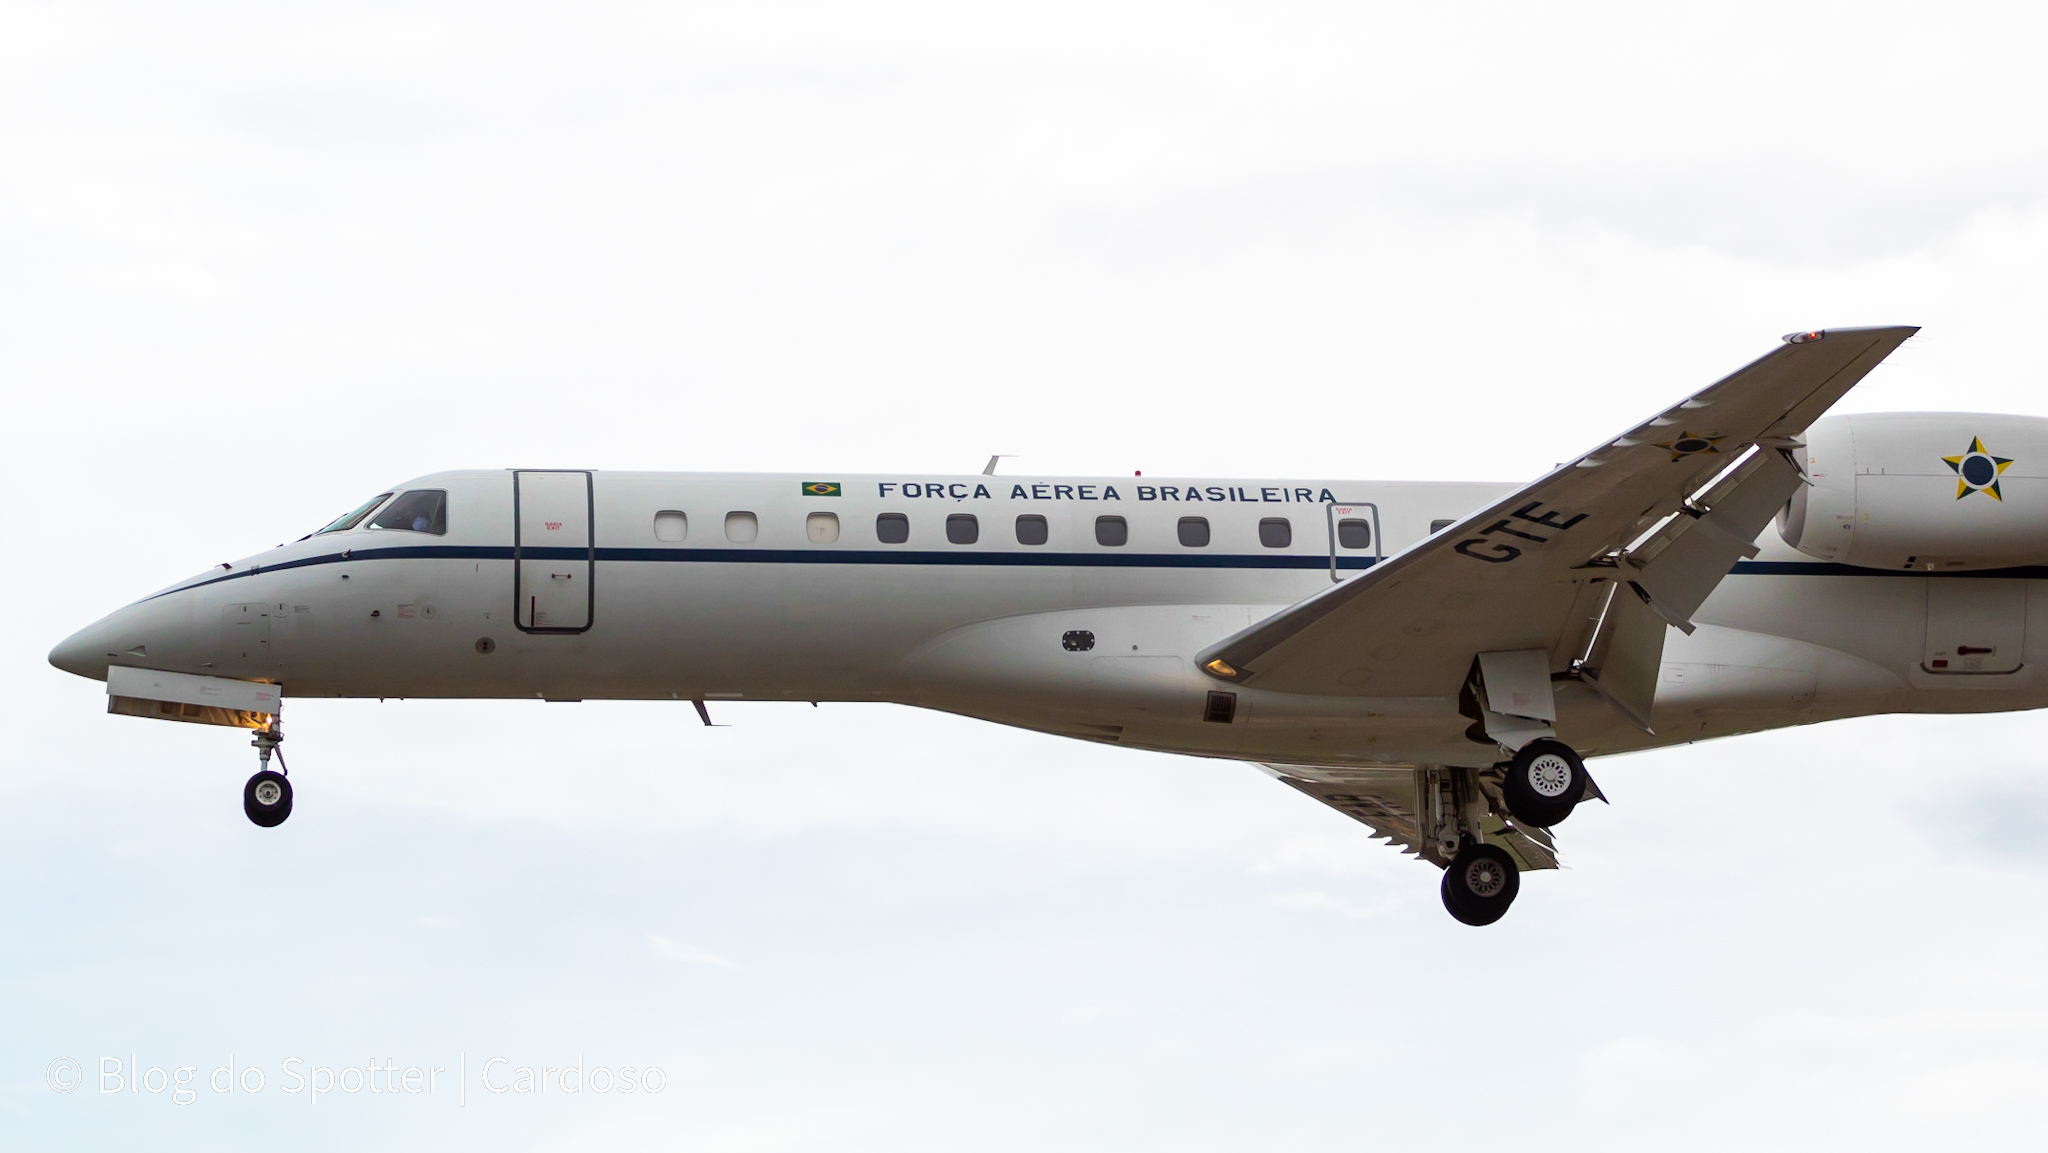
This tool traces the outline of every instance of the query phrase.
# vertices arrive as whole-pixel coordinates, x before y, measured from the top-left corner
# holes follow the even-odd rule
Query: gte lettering
[[[1569,529],[1586,518],[1589,514],[1577,514],[1561,522],[1556,519],[1561,514],[1555,511],[1547,512],[1540,516],[1530,515],[1540,506],[1540,502],[1531,502],[1510,514],[1511,517],[1534,525],[1543,526],[1559,532]]]
[[[1504,541],[1483,539],[1503,535],[1542,544],[1586,519],[1589,514],[1579,513],[1560,520],[1565,514],[1555,510],[1538,513],[1541,502],[1530,502],[1498,521],[1480,530],[1480,537],[1461,541],[1453,546],[1456,552],[1490,563],[1505,563],[1522,555],[1523,548]]]
[[[1522,550],[1512,545],[1473,538],[1458,542],[1454,547],[1456,552],[1491,563],[1502,563],[1510,561],[1521,555]],[[1488,551],[1477,551],[1471,546],[1477,546]]]

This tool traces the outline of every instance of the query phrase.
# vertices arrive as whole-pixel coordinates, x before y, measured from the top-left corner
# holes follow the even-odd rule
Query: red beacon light
[[[1824,330],[1817,330],[1790,334],[1782,338],[1788,343],[1797,345],[1812,342],[1816,342],[1824,338],[1825,334]]]

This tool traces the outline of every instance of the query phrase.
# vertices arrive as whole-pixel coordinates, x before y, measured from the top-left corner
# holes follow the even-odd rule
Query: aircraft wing
[[[1325,695],[1434,696],[1458,694],[1479,653],[1521,656],[1544,649],[1553,674],[1571,667],[1580,645],[1594,640],[1593,623],[1625,618],[1619,605],[1653,624],[1639,627],[1652,676],[1667,622],[1690,631],[1690,615],[1742,555],[1754,555],[1753,539],[1803,480],[1792,452],[1805,429],[1917,329],[1903,326],[1805,332],[1704,390],[1559,467],[1508,497],[1331,588],[1304,600],[1200,653],[1196,662],[1219,680],[1275,691]],[[1645,724],[1646,700],[1623,709]]]
[[[1447,864],[1426,832],[1420,810],[1428,794],[1428,779],[1423,770],[1405,766],[1328,768],[1267,763],[1257,766],[1282,782],[1368,826],[1379,839],[1440,866]],[[1522,871],[1559,868],[1552,834],[1541,828],[1516,826],[1498,815],[1498,803],[1483,824],[1487,842],[1506,848]],[[1489,793],[1497,793],[1497,785],[1484,781]]]

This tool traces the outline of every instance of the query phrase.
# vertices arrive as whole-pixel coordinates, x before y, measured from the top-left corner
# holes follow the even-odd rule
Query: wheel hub
[[[1477,897],[1490,898],[1498,895],[1508,882],[1505,872],[1499,863],[1491,860],[1477,860],[1468,865],[1464,872],[1464,880],[1467,890]]]
[[[1562,796],[1570,786],[1572,775],[1570,764],[1562,757],[1553,753],[1546,753],[1535,758],[1530,762],[1527,771],[1528,782],[1535,793],[1547,799],[1555,799]]]
[[[276,805],[282,798],[282,788],[274,781],[263,781],[257,785],[254,791],[254,796],[258,803],[267,806]]]

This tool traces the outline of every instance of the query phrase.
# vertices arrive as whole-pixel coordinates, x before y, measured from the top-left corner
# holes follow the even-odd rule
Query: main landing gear
[[[1568,746],[1556,740],[1541,739],[1523,746],[1507,764],[1503,766],[1502,798],[1511,816],[1520,824],[1549,828],[1569,817],[1585,790],[1588,778],[1582,759]]]
[[[1418,807],[1431,838],[1429,859],[1446,865],[1440,888],[1441,901],[1456,920],[1472,926],[1490,925],[1503,917],[1519,893],[1519,865],[1509,846],[1541,863],[1553,849],[1545,831],[1570,815],[1581,798],[1594,790],[1580,755],[1563,743],[1546,737],[1526,744],[1508,761],[1492,770],[1427,768],[1420,772]]]
[[[244,790],[244,809],[248,819],[260,827],[269,828],[279,825],[289,817],[292,809],[293,793],[280,747],[282,740],[281,726],[274,718],[267,728],[257,731],[252,744],[258,751],[261,768],[246,782]],[[274,752],[281,771],[272,771],[269,766]]]
[[[1447,867],[1440,886],[1443,903],[1454,918],[1467,925],[1484,926],[1499,920],[1508,910],[1519,891],[1519,870],[1510,855],[1497,845],[1472,843],[1465,846]]]

